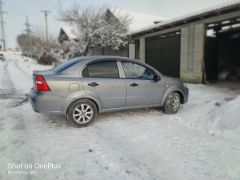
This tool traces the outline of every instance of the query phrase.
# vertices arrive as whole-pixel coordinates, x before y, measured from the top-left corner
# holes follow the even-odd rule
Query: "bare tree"
[[[31,47],[31,51],[30,53],[29,42],[29,36],[26,34],[21,34],[17,36],[17,42],[22,51],[23,55],[28,56],[31,54],[32,54],[33,58],[39,60],[43,54],[47,54],[49,56],[47,57],[52,57],[52,59],[56,58],[58,52],[55,52],[60,50],[60,46],[57,41],[57,39],[50,36],[49,39],[49,41],[47,43],[39,34],[37,35],[31,35],[31,42],[32,40]]]
[[[17,40],[16,38],[18,44],[21,49],[23,54],[28,54],[28,52],[30,48],[28,35],[26,34],[21,34],[17,36]]]
[[[82,10],[78,4],[74,4],[72,7],[66,10],[62,10],[60,13],[60,20],[70,25],[73,29],[73,33],[76,37],[77,40],[73,41],[67,45],[72,47],[71,48],[74,54],[83,55],[87,55],[90,53],[89,48],[94,47],[109,47],[113,49],[117,50],[121,47],[126,46],[128,42],[127,36],[126,36],[131,19],[128,15],[124,15],[118,16],[113,13],[107,8],[97,8],[89,7]]]
[[[41,52],[41,51],[43,47],[41,46],[43,43],[42,39],[40,37],[31,35],[29,38],[29,35],[27,34],[21,34],[17,36],[17,42],[22,51],[23,54],[27,56],[31,56],[29,55],[31,54],[36,57],[37,53],[36,55],[37,52]],[[29,43],[29,39],[30,37],[31,39],[31,44]]]

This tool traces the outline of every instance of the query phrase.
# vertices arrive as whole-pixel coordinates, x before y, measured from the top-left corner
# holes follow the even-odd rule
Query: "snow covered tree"
[[[78,4],[74,4],[70,9],[64,10],[60,12],[60,20],[66,23],[72,27],[72,33],[76,36],[76,40],[68,42],[69,49],[71,50],[73,55],[87,55],[91,54],[90,48],[97,47],[108,47],[112,49],[117,50],[122,47],[126,46],[128,44],[128,40],[127,35],[128,29],[131,19],[128,15],[120,15],[112,13],[109,9],[105,8],[96,8],[90,7],[83,9],[80,8]]]

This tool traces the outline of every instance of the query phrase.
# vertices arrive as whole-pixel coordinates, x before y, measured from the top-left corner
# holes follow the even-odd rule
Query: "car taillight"
[[[42,75],[37,75],[35,79],[35,85],[36,91],[50,91],[50,89],[47,83]]]

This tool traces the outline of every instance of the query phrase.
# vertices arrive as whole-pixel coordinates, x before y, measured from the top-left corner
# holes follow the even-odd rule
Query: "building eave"
[[[204,19],[220,15],[229,13],[240,10],[240,3],[239,1],[235,1],[230,3],[215,7],[210,8],[200,11],[186,15],[159,23],[142,29],[131,33],[129,35],[134,38],[150,33],[152,33],[163,30],[168,29],[172,27],[175,27],[190,23]]]

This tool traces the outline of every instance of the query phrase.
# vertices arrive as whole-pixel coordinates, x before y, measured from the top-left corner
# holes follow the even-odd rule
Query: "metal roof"
[[[206,18],[214,16],[221,14],[228,13],[236,10],[240,10],[240,0],[235,0],[227,3],[205,9],[192,13],[165,21],[155,24],[151,26],[146,27],[130,33],[129,35],[132,36],[136,37],[147,33],[151,33],[157,31],[170,28],[170,27],[177,26],[191,22],[197,21],[197,20]]]

